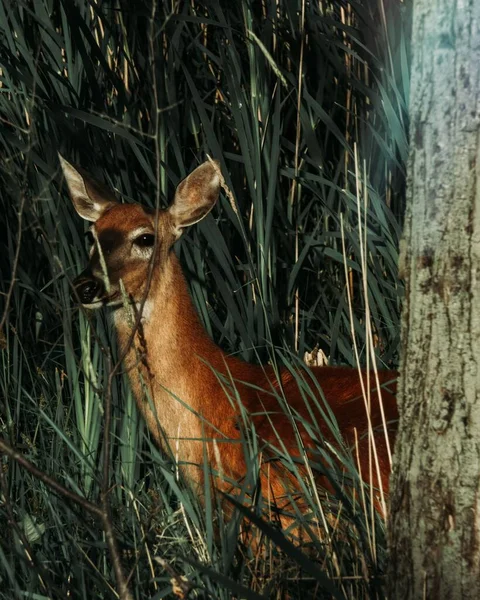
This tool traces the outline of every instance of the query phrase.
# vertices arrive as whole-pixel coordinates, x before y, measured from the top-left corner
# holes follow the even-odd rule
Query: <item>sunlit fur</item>
[[[96,298],[92,306],[98,307],[102,301],[114,306],[114,320],[125,365],[137,403],[153,436],[159,445],[179,459],[192,485],[203,487],[205,447],[211,467],[224,475],[214,483],[224,489],[229,489],[228,478],[239,482],[245,474],[244,449],[240,443],[231,443],[243,435],[243,424],[234,400],[237,396],[250,414],[259,439],[278,447],[280,439],[292,456],[300,456],[297,429],[306,448],[314,450],[315,445],[298,418],[294,427],[290,416],[280,407],[276,395],[283,394],[292,410],[309,422],[313,421],[297,385],[297,378],[285,370],[276,376],[272,368],[248,364],[226,354],[209,338],[193,306],[182,270],[172,247],[183,228],[207,214],[215,202],[219,192],[218,166],[206,163],[193,172],[179,187],[173,205],[157,214],[134,204],[112,204],[110,195],[103,210],[99,209],[100,198],[96,195],[93,206],[88,205],[89,180],[66,163],[65,174],[74,203],[80,215],[94,222],[94,231],[106,263],[110,288],[103,298]],[[371,420],[381,475],[379,480],[369,451],[368,420],[358,372],[354,369],[337,367],[320,367],[310,370],[322,389],[347,444],[353,448],[357,432],[359,461],[363,478],[387,492],[390,466],[377,393],[371,392]],[[390,446],[393,442],[397,416],[395,396],[384,389],[382,395]],[[262,474],[264,492],[279,499],[284,495],[285,475],[273,468],[268,479]],[[132,230],[156,232],[156,247],[141,253],[132,240]],[[88,269],[76,281],[77,287],[90,278],[103,277],[99,249],[94,248]],[[333,443],[332,436],[317,409],[312,410],[326,439]],[[380,383],[392,381],[396,376],[390,372],[379,372]],[[120,279],[127,295],[122,297]],[[79,203],[76,193],[83,188]],[[137,312],[144,306],[140,320]],[[135,322],[136,328],[132,343],[132,333]],[[84,188],[77,178],[82,177]]]

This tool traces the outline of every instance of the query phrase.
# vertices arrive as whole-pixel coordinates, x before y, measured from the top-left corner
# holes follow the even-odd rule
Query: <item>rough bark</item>
[[[410,153],[407,188],[407,213],[402,265],[406,286],[402,331],[401,379],[399,393],[400,423],[394,458],[391,496],[389,594],[389,599],[480,599],[480,126],[480,0],[415,0],[412,29],[412,68],[410,118]]]

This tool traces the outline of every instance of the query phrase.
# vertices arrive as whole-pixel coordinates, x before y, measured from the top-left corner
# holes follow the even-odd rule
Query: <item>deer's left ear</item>
[[[198,167],[179,184],[176,191],[174,201],[168,210],[172,217],[176,236],[180,236],[184,228],[194,224],[201,220],[211,211],[219,196],[221,182],[220,181],[220,165],[218,161],[207,161]]]
[[[114,206],[118,204],[112,191],[88,175],[82,170],[76,168],[58,154],[64,177],[68,187],[72,201],[77,212],[82,218],[89,221],[96,222],[101,215]]]

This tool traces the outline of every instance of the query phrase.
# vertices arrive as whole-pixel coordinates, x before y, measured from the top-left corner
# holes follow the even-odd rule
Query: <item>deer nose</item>
[[[74,280],[73,284],[72,297],[76,302],[80,301],[81,304],[90,304],[94,301],[100,299],[102,295],[102,283],[96,279],[86,278],[81,276]]]

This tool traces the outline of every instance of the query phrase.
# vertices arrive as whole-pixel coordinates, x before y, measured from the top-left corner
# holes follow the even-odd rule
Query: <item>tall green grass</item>
[[[115,341],[108,315],[79,312],[70,299],[71,282],[87,261],[83,230],[61,186],[57,150],[115,188],[125,200],[166,206],[178,182],[208,154],[219,159],[231,197],[223,193],[219,207],[182,240],[177,249],[190,280],[193,299],[208,332],[227,351],[253,361],[280,361],[293,369],[305,352],[318,344],[334,363],[357,364],[352,329],[360,362],[366,364],[370,338],[378,366],[395,366],[398,346],[401,291],[395,276],[402,211],[408,91],[407,15],[400,2],[286,2],[127,2],[70,0],[0,0],[0,22],[1,286],[2,296],[0,434],[37,466],[89,501],[97,502],[101,486],[103,402]],[[224,527],[215,508],[221,500],[213,496],[204,509],[176,477],[170,461],[153,446],[136,411],[125,375],[114,378],[110,501],[116,533],[134,598],[163,598],[172,593],[172,572],[192,583],[191,598],[319,597],[381,598],[385,559],[384,522],[363,504],[354,456],[344,447],[335,462],[328,453],[306,470],[329,466],[338,494],[319,496],[310,479],[302,477],[302,496],[311,508],[310,542],[302,551],[280,541],[273,525],[263,525],[265,543],[257,548],[242,548],[240,529],[242,509]],[[78,506],[55,494],[14,461],[2,457],[3,486],[0,515],[0,598],[115,598],[115,579],[100,524]],[[254,440],[244,440],[254,486],[258,464]],[[280,444],[272,450],[293,473],[299,471]],[[358,489],[357,501],[343,482],[346,476]],[[310,423],[312,438],[318,435],[318,424]],[[305,519],[299,510],[292,519]],[[215,535],[213,519],[220,519]]]

